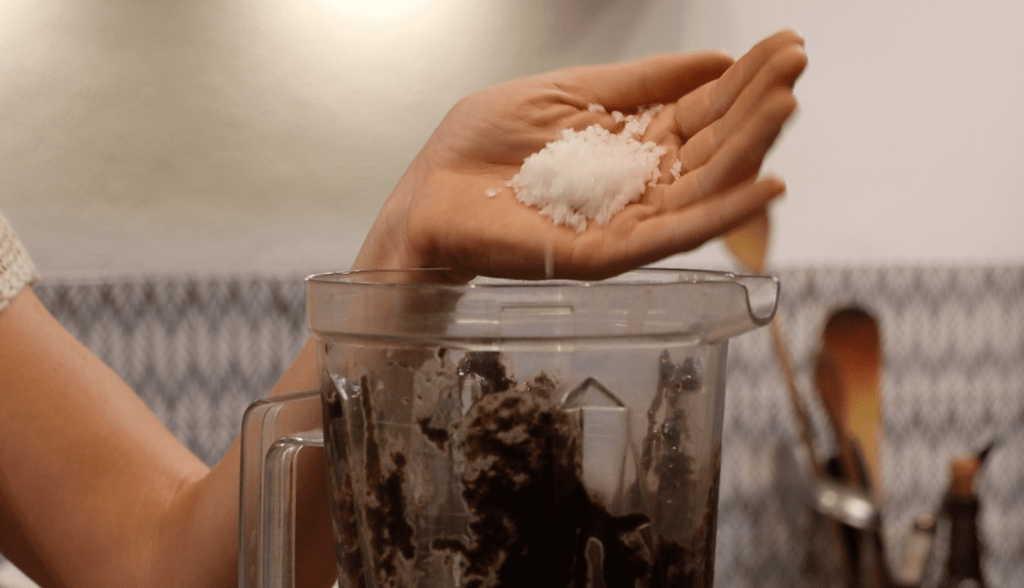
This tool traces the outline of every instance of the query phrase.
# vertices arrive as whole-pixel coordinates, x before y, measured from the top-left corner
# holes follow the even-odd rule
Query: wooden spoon
[[[743,268],[755,274],[763,274],[765,270],[770,226],[769,216],[766,210],[744,224],[727,233],[724,237],[727,247]]]
[[[881,450],[882,440],[880,382],[882,360],[880,331],[876,320],[863,308],[852,306],[835,311],[827,321],[822,337],[822,351],[836,360],[846,393],[845,428],[851,438],[856,440],[864,462],[865,474],[864,487],[877,498],[881,499]]]
[[[791,406],[795,416],[798,436],[808,457],[816,479],[821,480],[824,474],[821,461],[817,454],[813,440],[813,428],[806,408],[798,392],[796,372],[781,326],[781,317],[776,315],[769,325],[776,357],[782,372],[788,391]],[[770,226],[770,222],[767,209],[751,220],[727,233],[724,238],[726,244],[731,253],[745,270],[755,274],[765,273]]]
[[[832,426],[839,451],[841,470],[840,478],[845,482],[860,490],[866,489],[854,447],[850,441],[850,432],[848,427],[849,413],[849,399],[838,363],[826,350],[822,350],[818,356],[815,367],[815,380],[819,394]]]

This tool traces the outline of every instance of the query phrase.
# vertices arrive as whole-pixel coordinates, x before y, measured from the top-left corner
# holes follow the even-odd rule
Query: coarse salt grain
[[[508,184],[522,203],[540,208],[540,213],[551,218],[555,224],[569,226],[583,233],[591,220],[603,225],[628,204],[639,200],[648,186],[654,186],[659,176],[659,163],[666,150],[652,141],[642,143],[638,140],[661,106],[656,105],[635,115],[625,115],[616,111],[611,112],[614,121],[626,123],[618,135],[596,124],[581,131],[564,129],[559,140],[548,143],[542,150],[526,158],[519,173]],[[593,112],[605,112],[601,105],[590,105],[587,109]]]

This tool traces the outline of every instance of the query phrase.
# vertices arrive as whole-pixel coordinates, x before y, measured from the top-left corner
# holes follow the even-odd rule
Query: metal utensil
[[[814,509],[834,520],[848,526],[862,531],[877,532],[881,526],[881,518],[879,509],[869,494],[847,484],[826,480],[822,480],[814,486],[811,498],[811,502]]]

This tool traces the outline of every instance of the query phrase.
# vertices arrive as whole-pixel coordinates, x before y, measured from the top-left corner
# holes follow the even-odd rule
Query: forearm
[[[124,578],[124,584],[140,586],[150,571],[164,513],[180,489],[203,477],[208,469],[179,443],[118,376],[98,360],[55,321],[29,289],[25,289],[0,316],[0,383],[0,519],[4,524],[0,539],[4,553],[32,575],[56,586],[109,586],[112,578]]]
[[[120,378],[59,325],[29,289],[25,289],[0,316],[0,489],[0,551],[44,586],[225,587],[237,586],[239,453],[237,442],[214,468],[210,469],[183,446]],[[310,492],[299,515],[302,524],[301,571],[311,577],[299,585],[329,586],[333,565],[322,463],[306,467],[304,487]],[[277,394],[317,387],[315,348],[308,343],[273,391]]]
[[[428,167],[422,160],[424,156],[422,151],[413,161],[383,204],[382,208],[370,228],[351,269],[356,270],[379,269],[412,269],[431,266],[427,253],[422,247],[418,251],[415,244],[411,242],[407,222],[416,191],[421,190],[427,179]]]
[[[181,560],[198,562],[206,567],[200,568],[206,575],[193,578],[184,577],[182,586],[237,586],[238,522],[240,470],[240,441],[236,440],[221,461],[203,478],[184,490],[170,512],[170,526],[163,535],[169,543],[160,550],[162,557],[161,565],[171,574],[181,574]],[[322,452],[312,449],[303,452],[305,459],[300,460],[300,493],[296,515],[296,585],[301,587],[328,586],[334,581],[335,567]],[[310,339],[271,392],[271,396],[319,388],[315,343]],[[223,579],[215,583],[209,580],[214,577]],[[320,415],[318,411],[313,417],[319,421]]]

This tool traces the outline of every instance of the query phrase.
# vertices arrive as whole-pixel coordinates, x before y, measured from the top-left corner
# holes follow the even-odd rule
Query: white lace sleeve
[[[27,285],[37,282],[41,278],[22,243],[6,218],[0,213],[0,311],[6,308],[16,295]]]

